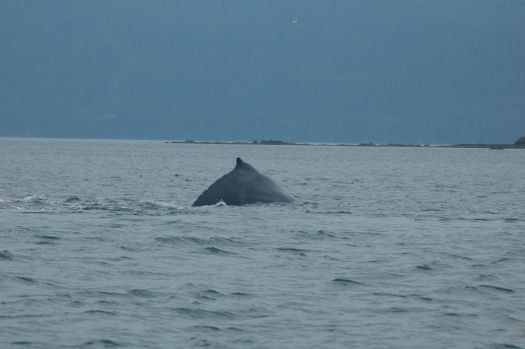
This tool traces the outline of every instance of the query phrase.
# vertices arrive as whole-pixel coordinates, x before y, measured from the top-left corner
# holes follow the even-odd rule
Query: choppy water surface
[[[0,143],[0,348],[67,348],[165,348],[170,347],[257,348],[525,348],[525,150],[320,147],[168,144],[161,142],[2,139]],[[233,167],[237,155],[282,184],[298,200],[294,203],[238,207],[220,206],[193,208],[190,203],[212,182]]]

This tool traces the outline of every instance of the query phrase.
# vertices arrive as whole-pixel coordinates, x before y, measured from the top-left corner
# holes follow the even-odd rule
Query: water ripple
[[[341,285],[363,285],[363,284],[357,281],[347,278],[336,278],[332,280],[332,282]]]
[[[486,284],[482,284],[478,286],[480,287],[493,290],[499,291],[507,293],[514,293],[515,291],[511,289],[498,286],[490,285]]]
[[[228,251],[211,246],[207,247],[204,249],[209,253],[217,255],[230,255],[234,253]]]
[[[6,250],[2,250],[4,251],[0,251],[0,260],[13,260],[14,257],[12,253]]]
[[[115,341],[107,339],[98,339],[96,340],[92,340],[84,343],[82,347],[89,348],[93,347],[114,348],[120,347],[123,345]]]
[[[181,315],[189,317],[193,319],[231,319],[235,318],[234,314],[227,311],[215,311],[207,310],[200,308],[187,308],[181,307],[183,308],[175,308],[174,311]]]

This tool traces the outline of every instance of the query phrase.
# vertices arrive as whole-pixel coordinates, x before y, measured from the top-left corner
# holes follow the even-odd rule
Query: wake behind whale
[[[242,205],[256,203],[293,202],[294,198],[284,191],[278,184],[268,177],[260,173],[253,167],[238,157],[236,160],[236,165],[234,169],[217,180],[206,190],[201,194],[193,204],[193,206],[213,205],[219,203],[221,200],[228,205]]]

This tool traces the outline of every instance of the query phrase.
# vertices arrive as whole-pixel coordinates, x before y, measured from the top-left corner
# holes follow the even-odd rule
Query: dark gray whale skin
[[[222,200],[226,205],[241,205],[257,203],[291,202],[295,200],[288,194],[276,183],[268,177],[260,173],[253,167],[238,157],[236,160],[236,165],[234,169],[217,180],[206,190],[199,196],[192,206],[196,206],[213,205],[218,203]]]

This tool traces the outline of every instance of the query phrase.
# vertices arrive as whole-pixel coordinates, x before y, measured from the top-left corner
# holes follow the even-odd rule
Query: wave
[[[331,281],[333,282],[340,285],[352,285],[350,284],[359,285],[363,285],[362,283],[348,278],[336,278]]]
[[[6,250],[2,250],[4,251],[0,251],[0,260],[12,260],[14,258],[12,253]]]
[[[167,244],[184,245],[212,245],[233,246],[238,246],[244,244],[233,239],[220,237],[201,238],[192,236],[169,236],[167,237],[159,237],[155,238],[156,241]]]
[[[183,308],[174,308],[175,312],[181,315],[189,317],[193,319],[232,319],[235,317],[233,313],[226,311],[215,311],[207,310],[200,308],[187,308],[181,307]]]
[[[117,315],[117,312],[104,310],[96,309],[92,309],[94,310],[87,310],[83,312],[83,314],[94,315],[110,315],[112,316]]]
[[[310,250],[296,248],[288,247],[279,247],[281,248],[276,248],[277,251],[285,252],[289,252],[295,254],[302,255],[300,256],[305,256],[309,251]]]
[[[509,288],[498,286],[490,285],[486,284],[482,284],[478,286],[486,289],[493,290],[508,293],[514,293],[515,291]]]
[[[15,276],[11,278],[19,283],[28,284],[36,284],[37,282],[38,281],[30,277],[22,276]]]
[[[91,347],[98,347],[111,348],[118,347],[122,346],[122,344],[118,342],[112,340],[106,339],[99,339],[95,340],[92,340],[85,343],[82,347],[90,348]]]
[[[229,255],[234,253],[224,250],[212,246],[210,247],[206,247],[205,249],[208,253],[212,254],[221,255]]]
[[[133,296],[139,297],[150,298],[154,297],[154,293],[152,291],[145,289],[133,289],[128,292],[128,293]]]

